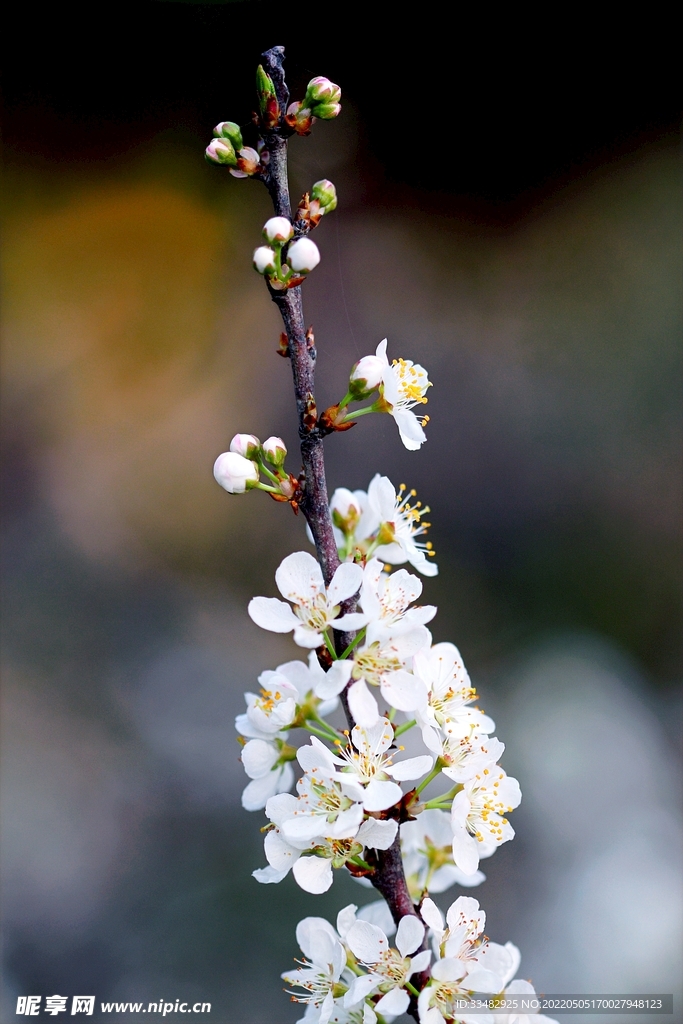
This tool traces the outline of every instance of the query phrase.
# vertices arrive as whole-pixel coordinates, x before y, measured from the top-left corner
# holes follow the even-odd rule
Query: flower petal
[[[358,919],[368,921],[379,928],[388,936],[393,935],[396,930],[396,925],[387,904],[384,899],[380,899],[364,906],[358,910],[356,915]]]
[[[365,964],[375,964],[380,960],[381,956],[389,947],[388,939],[380,928],[366,921],[358,920],[349,930],[346,937],[346,943],[356,957]]]
[[[423,920],[433,931],[440,934],[444,929],[444,920],[441,911],[430,897],[426,897],[422,902],[420,909],[420,913]]]
[[[315,695],[322,700],[327,701],[340,694],[348,682],[350,678],[353,666],[353,662],[349,659],[334,661],[331,667],[315,685]]]
[[[268,801],[273,795],[277,793],[277,787],[280,775],[279,771],[273,771],[262,777],[251,781],[245,788],[242,794],[241,802],[244,809],[250,811],[259,810],[265,807]]]
[[[401,918],[398,926],[395,943],[396,947],[403,957],[406,957],[413,953],[420,945],[424,939],[425,927],[422,921],[417,917],[413,915],[406,915]]]
[[[400,669],[384,677],[381,684],[381,693],[391,706],[401,711],[412,712],[425,703],[427,692],[421,680],[405,670]]]
[[[387,849],[394,843],[398,830],[398,824],[394,819],[386,820],[371,819],[364,821],[356,836],[357,841],[366,847],[374,849]]]
[[[431,950],[424,950],[412,958],[411,963],[411,975],[415,973],[420,973],[428,968],[431,958]]]
[[[287,604],[276,598],[259,597],[252,598],[248,606],[248,614],[257,625],[267,630],[280,633],[290,632],[298,625],[300,621]]]
[[[329,859],[312,856],[299,857],[293,868],[294,877],[301,888],[310,893],[317,894],[325,892],[331,887],[333,880],[332,865]]]
[[[391,774],[392,778],[398,781],[415,780],[426,774],[431,770],[434,763],[434,759],[428,755],[420,755],[420,756],[404,760],[386,769],[387,774]]]
[[[351,713],[358,726],[365,728],[370,728],[376,724],[380,718],[377,702],[366,685],[365,680],[361,679],[353,684],[348,691],[348,702]]]
[[[299,622],[295,628],[293,637],[296,644],[307,649],[314,649],[321,646],[324,641],[323,637],[319,632],[310,629]]]
[[[241,758],[246,774],[252,779],[261,779],[269,773],[279,759],[280,753],[274,744],[261,739],[250,739],[242,749]]]
[[[403,1014],[407,1010],[410,1000],[407,992],[401,988],[395,987],[385,994],[375,1005],[376,1011],[382,1015],[386,1015],[397,1016]]]
[[[363,569],[355,563],[344,562],[337,567],[328,589],[328,600],[330,605],[338,605],[358,592],[362,584],[363,576]]]
[[[407,450],[413,451],[418,450],[427,439],[426,435],[417,417],[411,410],[405,409],[395,409],[392,413],[398,428],[401,439]]]
[[[363,805],[367,811],[380,811],[385,810],[397,803],[402,799],[403,793],[400,787],[396,783],[388,781],[380,781],[373,779],[365,789],[365,794]]]
[[[275,576],[276,585],[283,597],[295,604],[303,604],[309,602],[318,594],[324,592],[324,583],[321,569],[316,559],[309,552],[295,552],[284,558],[277,570]]]

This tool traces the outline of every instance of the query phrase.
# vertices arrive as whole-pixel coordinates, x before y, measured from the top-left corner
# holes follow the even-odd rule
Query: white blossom
[[[303,990],[305,994],[292,993],[293,999],[297,1002],[308,1004],[318,1011],[317,1017],[307,1017],[308,1020],[315,1019],[320,1024],[328,1024],[334,1007],[334,988],[339,981],[346,966],[346,953],[335,931],[327,921],[321,918],[309,917],[299,922],[296,931],[297,940],[305,958],[298,969],[280,975],[287,983]]]
[[[433,766],[433,757],[424,755],[404,760],[394,765],[392,755],[387,753],[393,742],[394,731],[390,721],[381,717],[374,726],[367,728],[356,725],[351,733],[351,744],[338,748],[338,753],[334,754],[315,737],[311,737],[311,745],[300,748],[296,757],[306,772],[321,769],[334,776],[349,797],[362,803],[367,812],[386,810],[402,799],[403,793],[397,781],[414,780],[426,774]]]
[[[368,643],[354,651],[351,677],[355,680],[348,692],[349,706],[356,722],[365,727],[373,726],[380,716],[377,703],[365,684],[380,688],[382,696],[389,705],[399,710],[410,712],[422,707],[426,700],[426,691],[422,681],[405,668],[417,652],[431,644],[431,635],[425,626],[417,625],[408,631],[389,639]]]
[[[491,733],[495,727],[494,722],[479,709],[470,707],[476,696],[458,649],[452,643],[439,643],[429,649],[425,648],[417,652],[413,660],[413,672],[424,684],[427,696],[425,704],[418,710],[418,719],[422,727],[425,743],[431,750],[438,741],[439,730],[456,737],[468,736],[474,733]]]
[[[235,452],[230,451],[219,455],[214,464],[213,470],[216,481],[228,492],[234,494],[241,494],[259,482],[259,471],[257,465],[252,461]]]
[[[281,594],[294,605],[294,611],[288,604],[275,598],[256,597],[251,600],[248,607],[249,615],[256,624],[267,630],[283,633],[294,631],[294,640],[301,647],[316,648],[324,642],[323,634],[328,628],[341,629],[355,629],[359,620],[354,613],[339,617],[340,606],[343,601],[353,596],[359,589],[362,582],[362,569],[356,565],[344,563],[337,568],[329,587],[325,587],[321,569],[315,558],[306,552],[295,552],[284,559],[276,573],[275,580]]]
[[[281,466],[284,462],[287,452],[286,446],[282,438],[275,436],[270,436],[263,444],[262,448],[265,456],[272,465]]]
[[[452,853],[452,831],[449,813],[435,808],[429,808],[418,815],[416,819],[402,823],[400,827],[402,860],[409,888],[414,899],[418,899],[426,889],[434,893],[443,892],[455,884],[470,887],[480,884],[486,878],[480,870],[469,876],[455,866]]]
[[[407,1010],[410,998],[404,986],[413,974],[425,970],[431,958],[430,950],[425,950],[411,958],[423,941],[425,930],[424,925],[416,916],[404,915],[399,923],[396,935],[396,948],[390,947],[387,937],[382,929],[366,921],[358,920],[350,927],[345,937],[345,942],[362,965],[369,969],[369,974],[356,977],[344,998],[345,1005],[351,1006],[378,989],[381,997],[374,1007],[378,1014],[400,1015]]]
[[[334,769],[329,772],[319,768],[303,774],[297,783],[298,798],[289,816],[283,819],[280,827],[286,840],[308,840],[325,837],[336,839],[347,839],[356,836],[363,819],[363,803],[349,796],[335,777]]]
[[[360,595],[360,603],[367,627],[366,640],[368,644],[394,637],[411,629],[416,626],[425,624],[433,619],[437,610],[435,606],[409,607],[422,594],[422,582],[415,576],[402,569],[388,575],[383,572],[384,565],[378,558],[372,558],[365,566]]]
[[[242,806],[247,810],[252,811],[264,808],[271,797],[275,794],[285,792],[290,789],[294,781],[293,769],[288,760],[282,760],[282,752],[277,742],[271,742],[261,739],[252,739],[247,742],[242,751],[241,758],[245,770],[251,781],[242,793]]]
[[[457,783],[464,783],[499,759],[505,750],[504,745],[497,738],[484,735],[459,736],[448,733],[444,736],[437,734],[435,730],[425,729],[423,735],[425,745],[443,761],[442,773]]]
[[[536,1009],[531,1009],[527,1012],[515,1011],[502,1013],[494,1012],[493,1017],[494,1024],[559,1024],[556,1020],[539,1013]],[[518,979],[513,981],[500,992],[501,998],[505,1000],[511,997],[521,997],[526,1000],[531,1000],[537,995],[532,984],[525,980]]]
[[[495,848],[514,837],[514,831],[505,816],[520,804],[521,798],[519,783],[496,764],[492,764],[464,783],[463,790],[456,794],[451,809],[451,823],[453,831],[453,857],[456,865],[467,874],[472,874],[477,870],[480,858],[480,846]]]
[[[378,538],[381,542],[375,553],[377,558],[392,565],[408,562],[426,577],[438,575],[438,567],[429,560],[433,556],[431,542],[421,542],[416,539],[425,533],[430,524],[422,522],[422,517],[431,511],[420,502],[409,503],[416,495],[415,491],[406,492],[404,485],[400,486],[398,492],[388,478],[376,474],[368,488],[368,516],[360,523],[361,530],[375,523],[373,531],[379,529]]]
[[[408,450],[418,450],[427,439],[423,429],[429,417],[418,418],[412,410],[415,406],[427,403],[426,393],[431,384],[428,379],[427,372],[423,367],[408,360],[401,359],[395,360],[390,364],[386,355],[387,338],[377,346],[376,356],[382,363],[382,395],[397,425],[402,442]]]
[[[376,355],[368,355],[360,359],[353,367],[350,376],[350,380],[353,384],[357,382],[369,393],[376,390],[383,381],[384,375],[386,371],[386,361]]]

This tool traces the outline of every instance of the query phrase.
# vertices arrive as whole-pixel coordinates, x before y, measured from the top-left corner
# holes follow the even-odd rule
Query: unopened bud
[[[286,124],[300,135],[309,135],[313,120],[312,110],[302,102],[297,101],[292,103],[288,108],[285,118]]]
[[[259,482],[259,471],[255,463],[234,452],[227,452],[220,455],[216,460],[214,466],[214,476],[217,482],[228,492],[234,494],[243,493]]]
[[[269,128],[273,128],[278,124],[280,113],[275,89],[273,81],[265,71],[262,65],[258,65],[256,79],[260,113],[264,127]]]
[[[264,226],[263,231],[264,237],[270,242],[277,245],[289,241],[293,234],[293,228],[291,222],[285,217],[277,216],[269,219]]]
[[[333,103],[319,104],[313,107],[313,112],[314,116],[320,119],[333,119],[338,116],[341,110],[341,104],[337,102]]]
[[[341,96],[341,88],[323,76],[317,76],[308,83],[304,103],[312,108],[319,104],[339,103]],[[313,110],[315,116],[318,116],[317,111]]]
[[[213,163],[234,167],[237,163],[237,157],[233,146],[229,139],[222,139],[214,138],[205,151],[205,156],[207,160]]]
[[[386,366],[377,356],[368,355],[357,362],[352,369],[350,376],[349,388],[355,399],[361,399],[366,397],[377,389],[382,382]]]
[[[256,457],[261,447],[259,439],[255,435],[249,434],[236,434],[231,440],[229,448],[230,452],[238,454],[248,459],[252,459]]]
[[[333,183],[326,179],[324,179],[315,183],[311,190],[310,199],[319,202],[320,212],[322,214],[335,210],[337,206],[337,198],[336,189]]]
[[[228,121],[218,123],[213,131],[215,137],[228,139],[232,145],[235,151],[239,151],[244,146],[242,135],[240,128],[236,123]]]
[[[294,271],[301,274],[305,274],[311,271],[317,266],[320,261],[320,254],[317,246],[309,238],[299,238],[290,245],[287,256],[288,262]]]
[[[284,442],[280,437],[272,436],[263,443],[262,450],[267,460],[273,465],[277,467],[282,466],[285,460],[287,450]]]
[[[359,501],[351,491],[345,488],[337,488],[334,493],[330,502],[330,509],[334,525],[347,535],[353,533],[361,517],[362,511]]]
[[[270,270],[274,270],[276,257],[274,250],[267,246],[260,246],[254,251],[253,258],[254,268],[261,274],[265,274]]]

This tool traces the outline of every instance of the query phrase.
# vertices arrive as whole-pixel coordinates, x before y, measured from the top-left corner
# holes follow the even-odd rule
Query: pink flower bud
[[[355,395],[357,391],[360,397],[371,393],[377,389],[382,382],[385,365],[377,356],[368,355],[357,362],[352,369],[350,376],[350,386]]]
[[[292,270],[300,274],[304,274],[308,273],[317,266],[320,261],[320,254],[318,249],[314,242],[307,238],[300,238],[291,244],[288,251],[287,258]]]
[[[332,119],[338,116],[341,110],[341,103],[325,103],[316,105],[313,109],[314,116],[321,119]]]
[[[264,237],[270,242],[277,245],[288,241],[293,236],[293,228],[291,223],[287,218],[276,216],[269,219],[266,223],[263,229]]]
[[[214,476],[217,482],[227,491],[233,494],[243,493],[259,482],[259,472],[256,464],[237,453],[225,452],[218,457],[214,465]]]
[[[261,447],[259,439],[255,435],[249,434],[236,434],[231,440],[229,448],[230,452],[238,454],[248,459],[252,459],[256,457]]]
[[[237,158],[234,148],[228,139],[220,138],[214,138],[205,151],[205,156],[208,161],[218,164],[232,166],[234,167],[237,163]]]
[[[248,176],[255,174],[259,168],[260,162],[260,158],[258,152],[250,147],[245,147],[239,150],[236,169],[231,169],[231,174],[241,177]]]
[[[313,107],[319,104],[339,103],[341,96],[341,88],[323,76],[318,76],[308,83],[305,99],[304,101],[305,105]],[[318,116],[317,111],[313,110],[314,116]]]
[[[337,198],[336,189],[333,183],[326,179],[324,179],[315,183],[311,190],[310,197],[312,201],[318,201],[321,214],[333,211],[337,206]]]
[[[242,149],[244,143],[243,142],[241,131],[239,127],[235,122],[225,121],[219,123],[213,130],[214,136],[218,138],[228,139],[236,151]]]
[[[278,467],[283,465],[287,452],[284,441],[280,438],[275,436],[270,436],[263,444],[262,449],[267,460],[273,465]]]

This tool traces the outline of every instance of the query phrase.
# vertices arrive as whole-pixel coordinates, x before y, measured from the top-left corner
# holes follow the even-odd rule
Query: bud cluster
[[[300,135],[306,135],[310,133],[313,121],[317,118],[328,120],[337,117],[341,110],[341,89],[325,77],[319,76],[309,81],[304,99],[291,103],[285,116],[286,124]]]
[[[268,244],[260,246],[254,251],[253,258],[254,269],[266,277],[272,290],[281,291],[301,284],[307,274],[317,266],[320,260],[320,253],[314,242],[307,238],[301,237],[293,241],[294,229],[292,224],[286,217],[275,217],[268,219],[263,230],[264,239]],[[283,253],[287,245],[286,262],[283,262]]]
[[[260,155],[254,148],[244,146],[242,135],[240,128],[235,122],[225,121],[219,123],[213,130],[214,138],[205,151],[205,158],[211,163],[228,166],[231,174],[236,177],[246,177],[255,175],[260,169]]]
[[[274,500],[290,502],[296,510],[299,485],[297,479],[284,471],[284,464],[287,453],[286,445],[280,437],[272,436],[262,443],[254,434],[236,434],[230,442],[229,451],[219,455],[214,464],[214,478],[230,494],[240,494],[254,488],[265,490]],[[268,479],[269,483],[261,482],[261,473]]]

